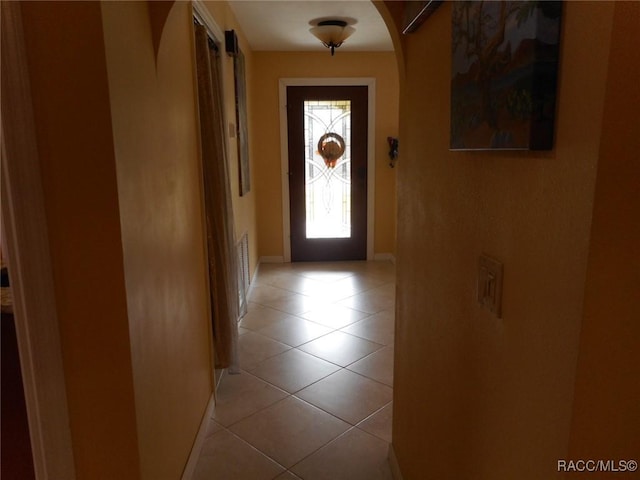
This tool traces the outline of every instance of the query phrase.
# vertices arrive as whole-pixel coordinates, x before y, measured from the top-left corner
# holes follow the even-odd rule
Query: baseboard
[[[217,392],[218,389],[220,384],[223,377],[227,372],[227,369],[216,369],[216,374],[215,376],[216,382],[215,388]]]
[[[261,263],[261,260],[259,260],[255,267],[253,274],[250,279],[249,287],[247,293],[247,306],[253,290],[255,285],[255,281],[258,277]]]
[[[263,256],[259,258],[259,259],[254,271],[253,275],[250,280],[249,287],[247,293],[247,300],[250,298],[255,284],[254,281],[258,276],[261,264],[279,264],[284,263],[284,257],[280,256]]]
[[[197,434],[193,444],[192,449],[182,475],[181,480],[192,480],[202,448],[206,437],[206,433],[214,411],[215,403],[215,398],[212,392]]]
[[[393,445],[390,442],[388,452],[388,460],[391,472],[394,480],[403,480],[403,478],[394,450]]]
[[[373,257],[373,261],[389,261],[395,264],[396,260],[394,254],[390,253],[376,253]],[[259,258],[258,266],[262,263],[284,263],[284,256],[263,256]]]
[[[395,265],[396,261],[395,256],[391,253],[375,253],[373,259],[375,261],[389,261]]]
[[[259,263],[284,263],[284,257],[282,256],[261,256],[259,260]]]

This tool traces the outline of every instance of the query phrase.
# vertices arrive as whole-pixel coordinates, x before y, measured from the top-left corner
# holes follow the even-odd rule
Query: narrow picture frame
[[[237,40],[233,46],[233,53],[232,53],[234,69],[235,98],[236,112],[236,127],[237,149],[239,184],[239,192],[240,196],[244,196],[250,192],[251,185],[250,176],[250,165],[248,131],[247,104],[246,77],[244,54],[238,46],[237,47]]]

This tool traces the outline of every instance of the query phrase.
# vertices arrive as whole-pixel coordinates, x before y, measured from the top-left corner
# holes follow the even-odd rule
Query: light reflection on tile
[[[329,328],[321,325],[298,317],[290,317],[278,323],[260,330],[257,332],[272,338],[278,341],[289,345],[295,347],[327,334],[333,331]]]
[[[242,319],[239,324],[240,327],[251,330],[257,330],[275,324],[289,316],[281,311],[262,305],[253,302],[249,302],[248,311],[246,315]]]
[[[320,299],[306,295],[291,292],[287,295],[269,300],[265,300],[263,304],[279,311],[294,315],[300,314],[316,308],[323,303]]]
[[[321,337],[299,347],[299,349],[328,361],[344,367],[360,359],[381,348],[381,345],[338,331]]]
[[[352,276],[353,272],[346,270],[335,269],[335,270],[319,267],[320,268],[306,270],[301,273],[304,276],[318,281],[325,282],[335,282],[342,279]]]
[[[395,285],[391,284],[385,284],[381,286],[347,298],[338,302],[338,305],[340,305],[355,309],[372,314],[385,310],[390,310],[394,308],[395,302]]]
[[[302,294],[322,288],[324,284],[316,280],[301,275],[291,274],[287,274],[274,278],[269,284],[276,287],[285,289],[293,292]]]
[[[354,309],[339,305],[332,304],[328,304],[307,312],[301,315],[305,319],[316,322],[331,328],[337,329],[342,328],[348,325],[356,322],[368,316],[368,314]]]
[[[394,340],[394,328],[395,314],[393,310],[385,310],[365,318],[342,329],[341,331],[352,334],[379,344],[388,345],[392,345]]]
[[[268,301],[285,296],[289,295],[291,292],[287,290],[278,288],[270,285],[258,285],[253,288],[251,292],[251,296],[250,301],[262,304],[264,301]]]
[[[216,407],[207,428],[194,479],[273,480],[386,480],[391,478],[386,459],[388,444],[391,438],[395,277],[395,268],[391,262],[356,262],[261,264],[252,285],[247,314],[239,324],[239,349],[244,369],[240,375],[223,375],[219,384]]]

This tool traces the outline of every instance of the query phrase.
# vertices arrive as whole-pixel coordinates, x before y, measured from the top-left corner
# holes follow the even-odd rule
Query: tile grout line
[[[388,347],[393,348],[394,343],[381,343],[345,330],[387,310],[393,311],[393,306],[382,308],[373,312],[367,312],[340,303],[379,288],[387,288],[394,285],[394,281],[379,280],[383,283],[360,290],[353,294],[327,302],[321,306],[298,313],[292,313],[265,303],[270,300],[255,301],[247,299],[251,303],[284,315],[313,323],[330,330],[325,333],[294,346],[277,338],[265,334],[260,331],[285,320],[285,316],[257,329],[244,327],[248,333],[257,334],[263,339],[275,342],[288,348],[260,359],[251,369],[242,368],[242,372],[285,396],[248,414],[227,425],[222,425],[211,415],[210,420],[218,425],[221,431],[227,432],[272,462],[283,470],[274,479],[287,472],[299,478],[293,468],[354,430],[389,445],[389,442],[376,434],[363,429],[361,425],[379,414],[393,403],[393,398],[363,418],[353,423],[298,396],[303,391],[334,375],[345,371],[375,384],[385,387],[393,392],[393,385],[389,385],[366,375],[350,369],[353,365],[381,352]],[[291,399],[292,396],[295,401],[301,402],[307,406],[347,425],[344,431],[319,446],[289,467],[285,466],[260,449],[231,430],[234,426],[255,416],[259,415],[281,403]],[[290,392],[253,372],[266,362],[278,356],[292,351],[296,350],[328,364],[337,369],[292,392]],[[377,347],[376,349],[344,365],[323,357],[319,354],[306,351],[300,348],[336,332],[339,332]],[[320,308],[335,306],[363,314],[363,317],[336,328],[301,316]],[[285,275],[298,278],[302,281],[307,280],[323,283],[328,287],[333,283],[349,279],[368,278],[366,271],[355,271],[334,280],[323,280],[313,273],[306,275],[290,269],[282,271]],[[262,284],[258,275],[252,283],[254,287],[264,286],[281,291],[284,295],[276,299],[299,295],[311,299],[316,298],[311,295],[275,285],[267,281]],[[391,268],[369,273],[378,278],[391,276]],[[280,266],[267,269],[269,273],[277,277]],[[347,265],[343,268],[354,268],[361,264],[357,262],[353,265]],[[362,302],[373,301],[372,298],[363,298]],[[328,269],[329,277],[336,272]],[[361,265],[368,266],[367,261]],[[367,329],[363,326],[363,333]],[[350,416],[355,418],[358,414]]]

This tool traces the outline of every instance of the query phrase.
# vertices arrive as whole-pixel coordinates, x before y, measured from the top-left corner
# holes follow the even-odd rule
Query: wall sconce
[[[345,20],[325,20],[318,22],[316,26],[310,29],[310,32],[322,42],[324,46],[330,49],[332,57],[334,54],[336,48],[340,47],[345,40],[355,32],[354,28],[348,25],[348,24]]]
[[[399,142],[398,138],[392,137],[386,137],[389,145],[389,153],[388,153],[390,160],[389,166],[394,169],[398,154]]]

